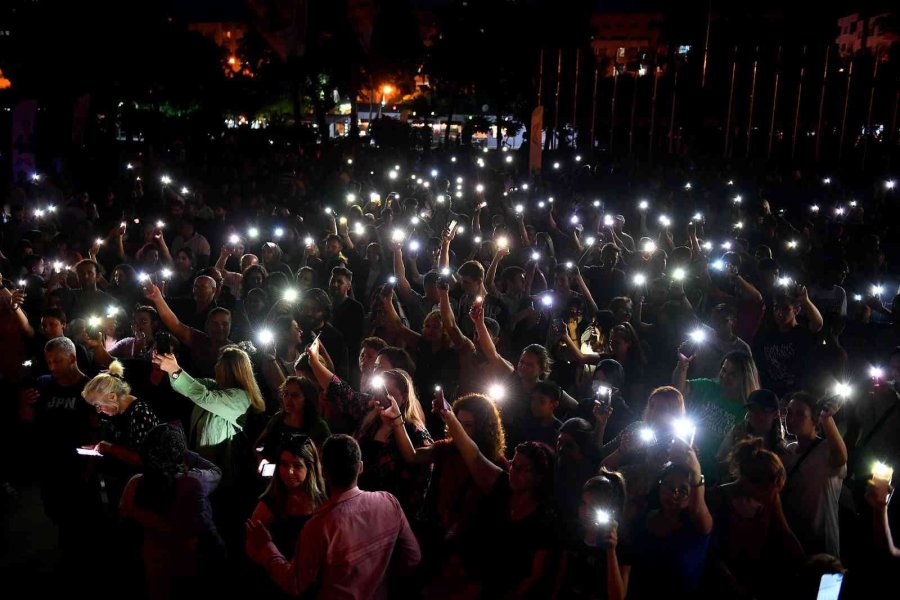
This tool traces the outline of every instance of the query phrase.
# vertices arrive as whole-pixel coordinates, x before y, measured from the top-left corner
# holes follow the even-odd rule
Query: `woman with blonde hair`
[[[293,556],[301,530],[317,508],[326,501],[325,485],[319,456],[312,438],[303,434],[292,434],[283,438],[277,453],[276,470],[266,490],[262,495],[250,519],[266,525],[273,537],[273,541],[283,555],[289,559]]]
[[[108,440],[101,441],[91,448],[103,455],[114,458],[129,466],[137,467],[141,465],[140,449],[148,432],[159,424],[160,420],[147,402],[139,400],[131,394],[131,387],[124,379],[124,366],[118,361],[113,361],[109,366],[108,371],[97,375],[87,383],[82,393],[83,399],[100,413],[109,417],[110,426],[106,431],[109,435]]]
[[[708,476],[717,474],[716,456],[723,441],[735,425],[743,421],[747,412],[746,404],[752,392],[760,389],[759,377],[757,368],[751,355],[740,351],[735,351],[727,353],[722,361],[719,376],[715,379],[686,379],[686,374],[693,357],[679,352],[678,364],[673,375],[673,383],[685,396],[689,410],[703,434],[698,439],[701,461],[704,465],[704,473]]]
[[[431,465],[409,465],[403,459],[394,441],[392,424],[383,421],[377,408],[390,406],[390,397],[396,401],[406,432],[416,448],[431,446],[433,441],[425,425],[425,416],[408,373],[401,369],[389,369],[369,379],[370,392],[358,392],[327,369],[319,355],[320,347],[317,340],[307,348],[311,370],[320,386],[325,389],[326,401],[334,406],[354,424],[355,436],[361,448],[365,469],[359,478],[359,488],[370,491],[388,491],[396,496],[407,515],[415,515],[423,503],[431,472]]]
[[[243,429],[244,417],[248,410],[258,413],[265,412],[265,403],[254,376],[250,359],[246,352],[235,346],[225,346],[215,366],[215,379],[196,379],[180,368],[173,354],[153,354],[153,363],[168,374],[172,389],[191,400],[194,404],[187,435],[192,447],[203,457],[222,467],[224,488],[233,483],[236,475],[234,467],[235,457],[234,442]]]

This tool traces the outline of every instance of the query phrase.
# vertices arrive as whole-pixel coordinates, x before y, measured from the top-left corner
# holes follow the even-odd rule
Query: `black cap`
[[[772,391],[764,389],[752,391],[745,403],[745,407],[757,406],[767,411],[777,411],[779,408],[779,401],[777,395]]]

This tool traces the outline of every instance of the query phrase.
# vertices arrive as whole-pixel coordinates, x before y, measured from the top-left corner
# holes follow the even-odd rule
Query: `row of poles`
[[[723,149],[725,157],[730,157],[734,151],[732,131],[735,88],[738,70],[738,48],[735,47],[730,72],[730,79],[724,130]],[[800,112],[807,76],[806,58],[808,49],[803,46],[793,116],[793,126],[790,141],[790,159],[796,159],[798,138],[800,134]],[[777,49],[766,150],[767,160],[772,157],[775,134],[776,110],[781,92],[782,68],[782,46]],[[817,163],[821,156],[822,132],[832,46],[825,48],[823,72],[815,132],[814,158]],[[759,64],[759,48],[757,47],[752,69],[746,129],[746,157],[751,155]],[[881,56],[880,52],[875,56],[862,145],[862,168],[865,169],[875,101],[876,85]],[[672,93],[667,140],[669,154],[674,153],[676,136],[676,111],[681,61],[677,57],[674,63]],[[654,64],[652,75],[654,79],[650,103],[648,160],[653,160],[659,80],[664,71]],[[847,117],[853,78],[854,60],[850,60],[848,71],[842,111],[838,147],[838,162],[842,161],[847,129]],[[558,49],[557,54],[554,118],[554,141],[560,130],[560,98],[562,89],[563,49]],[[592,149],[596,142],[597,99],[601,68],[598,63],[594,69],[589,141]],[[614,67],[610,111],[609,148],[613,148],[615,133],[619,70]],[[581,53],[580,47],[575,55],[572,119],[573,126],[577,125]],[[628,154],[633,156],[637,91],[635,87],[630,108],[628,138]],[[542,107],[545,53],[541,48],[537,97],[537,105]],[[891,143],[896,135],[900,89],[895,98],[890,135]],[[708,61],[708,34],[702,65],[701,88],[706,88]]]

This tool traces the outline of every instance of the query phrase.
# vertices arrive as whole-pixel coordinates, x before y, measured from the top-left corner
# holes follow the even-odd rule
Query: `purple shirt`
[[[329,499],[317,510],[301,532],[293,561],[287,561],[272,542],[268,544],[257,558],[281,589],[292,595],[300,595],[315,585],[318,597],[331,600],[354,599],[387,599],[386,577],[389,570],[394,574],[409,573],[421,560],[419,545],[396,498],[387,492],[364,492],[355,487]]]

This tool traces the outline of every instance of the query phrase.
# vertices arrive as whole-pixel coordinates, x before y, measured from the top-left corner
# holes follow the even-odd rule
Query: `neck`
[[[129,395],[125,395],[119,402],[120,412],[124,412],[136,399],[136,397]]]
[[[196,311],[199,313],[204,311],[210,306],[212,301],[207,301],[197,300],[199,301],[195,301],[196,307]]]
[[[531,491],[514,492],[510,499],[510,511],[520,518],[526,515],[534,509],[538,505]]]
[[[284,422],[288,425],[295,428],[299,429],[303,427],[303,412],[295,414],[291,414],[285,413],[284,418]]]
[[[540,425],[544,426],[548,426],[552,425],[555,421],[555,417],[552,415],[548,415],[550,416],[546,416],[539,418],[538,422],[539,420]]]
[[[788,332],[795,328],[797,324],[796,320],[795,320],[787,324],[778,323],[778,330],[781,332]]]
[[[58,377],[54,376],[54,378],[58,384],[66,386],[75,384],[83,378],[84,378],[84,374],[76,367],[74,369],[67,372],[63,374]]]
[[[797,439],[798,445],[800,449],[805,449],[815,442],[817,436],[815,430],[813,430],[808,433],[801,435],[796,435]]]

